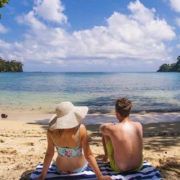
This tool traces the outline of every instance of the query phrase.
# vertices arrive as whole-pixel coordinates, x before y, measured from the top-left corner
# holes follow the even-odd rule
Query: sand
[[[39,162],[43,162],[44,155],[46,150],[46,125],[47,119],[50,115],[28,113],[21,115],[17,112],[10,115],[8,119],[0,119],[0,179],[2,180],[25,179],[28,175],[36,166]],[[153,123],[144,125],[144,159],[148,161],[152,164],[159,169],[164,179],[180,179],[180,122],[175,122],[167,123],[160,122],[162,123]],[[98,125],[87,125],[88,132],[90,137],[90,144],[94,153],[97,158],[100,158],[100,156],[103,152],[100,135],[98,129]],[[32,121],[32,119],[36,119],[36,121]]]

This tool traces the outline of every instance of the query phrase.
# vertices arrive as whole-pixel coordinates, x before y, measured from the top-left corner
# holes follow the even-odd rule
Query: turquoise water
[[[33,110],[42,110],[47,112],[51,112],[56,104],[62,101],[71,101],[77,105],[88,105],[91,113],[97,112],[104,113],[112,111],[114,107],[115,100],[119,97],[126,97],[133,101],[133,112],[145,111],[150,112],[180,112],[180,73],[0,73],[0,107],[5,108]]]

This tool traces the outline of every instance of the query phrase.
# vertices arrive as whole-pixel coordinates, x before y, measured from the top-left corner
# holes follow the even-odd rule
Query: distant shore
[[[0,119],[0,179],[3,180],[19,179],[22,177],[28,177],[28,174],[33,171],[39,162],[43,162],[44,154],[46,150],[46,131],[48,118],[52,114],[39,114],[16,112],[18,114],[9,114],[9,119]],[[144,133],[144,159],[151,163],[160,170],[162,177],[166,179],[177,180],[180,178],[180,160],[177,158],[180,157],[180,122],[168,122],[164,123],[162,122],[160,123],[152,123],[143,125]],[[99,124],[87,124],[88,133],[90,137],[90,144],[96,158],[100,158],[103,152],[100,133],[99,132]],[[112,115],[108,117],[111,119]]]

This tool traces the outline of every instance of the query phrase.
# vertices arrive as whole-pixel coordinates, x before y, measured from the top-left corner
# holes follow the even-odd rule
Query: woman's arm
[[[48,130],[47,133],[47,148],[44,160],[43,167],[41,174],[39,178],[39,180],[41,180],[45,179],[47,172],[51,162],[54,155],[54,145],[52,140],[50,136],[50,132]]]
[[[84,153],[86,159],[89,163],[91,167],[95,173],[97,177],[99,180],[106,179],[110,179],[110,177],[108,176],[103,176],[100,170],[96,161],[95,157],[94,157],[89,145],[87,131],[84,125],[81,125],[80,129],[82,141],[82,145]]]

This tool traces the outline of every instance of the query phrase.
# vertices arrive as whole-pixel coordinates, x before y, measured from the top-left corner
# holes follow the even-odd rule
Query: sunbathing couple
[[[89,145],[87,131],[85,125],[82,124],[82,121],[85,117],[88,111],[88,108],[83,106],[75,107],[72,103],[68,102],[61,102],[56,108],[56,113],[51,119],[49,124],[49,128],[47,132],[47,137],[48,145],[44,161],[43,169],[39,179],[45,179],[48,169],[54,155],[54,150],[56,147],[58,155],[56,159],[57,172],[75,173],[80,172],[86,169],[89,164],[93,170],[99,180],[112,179],[108,176],[104,176],[101,172],[91,150]],[[101,125],[100,130],[102,134],[102,138],[105,155],[103,159],[106,161],[109,159],[110,165],[113,170],[119,172],[127,171],[136,170],[141,166],[142,162],[142,154],[143,144],[142,139],[143,135],[142,128],[141,124],[137,122],[133,122],[129,117],[129,115],[132,105],[130,101],[126,98],[122,98],[117,100],[115,105],[116,115],[119,123],[106,123]]]

